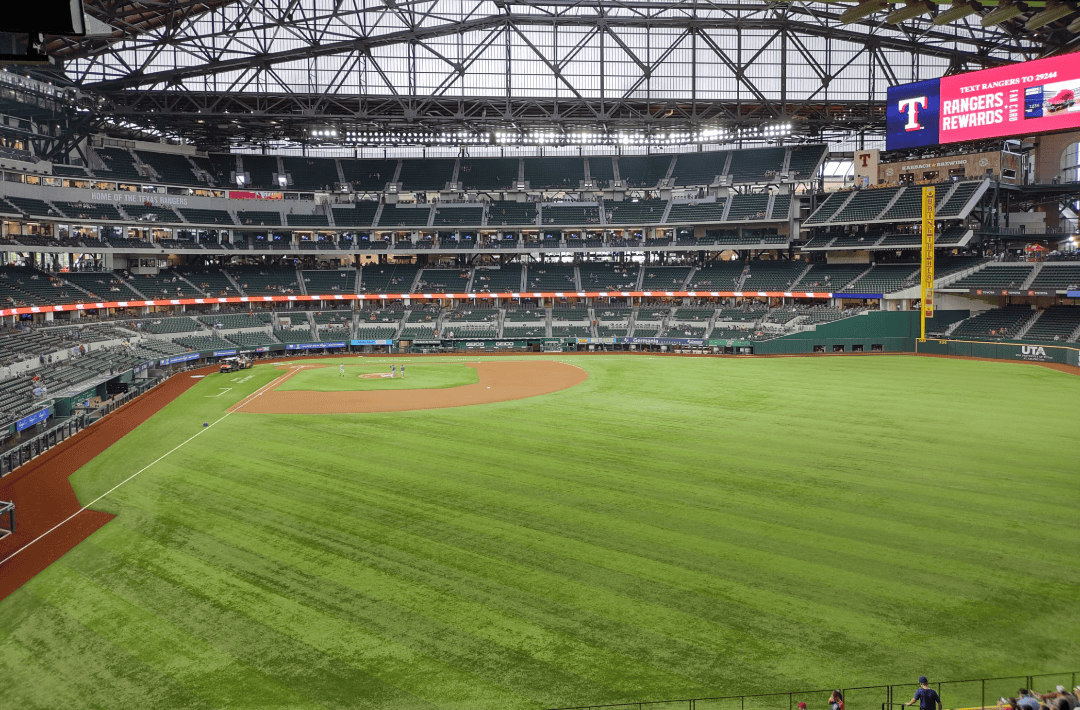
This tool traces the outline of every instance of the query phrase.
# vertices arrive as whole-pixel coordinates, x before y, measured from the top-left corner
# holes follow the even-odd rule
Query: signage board
[[[161,360],[159,364],[163,366],[185,362],[199,359],[200,355],[198,352],[194,352],[183,355],[176,356]]]
[[[318,349],[341,348],[347,347],[345,342],[330,342],[326,343],[320,342],[313,342],[311,343],[291,343],[286,345],[286,350],[303,350]]]
[[[46,420],[50,413],[50,409],[46,407],[16,422],[16,430],[21,432],[26,429],[36,425]]]
[[[887,88],[887,150],[891,150],[1075,129],[1080,128],[1080,99],[1075,94],[1080,91],[1080,52],[1058,56]]]

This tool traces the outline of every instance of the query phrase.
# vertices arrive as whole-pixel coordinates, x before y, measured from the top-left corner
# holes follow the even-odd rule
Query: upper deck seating
[[[987,288],[1010,289],[1020,288],[1030,274],[1035,264],[1004,264],[992,263],[979,270],[949,285],[948,288]]]
[[[650,200],[615,202],[605,202],[605,209],[609,211],[608,224],[657,224],[661,222],[667,204],[667,200],[654,199]]]
[[[536,204],[531,202],[495,201],[488,206],[488,215],[487,226],[532,226],[536,224],[538,210]]]
[[[788,171],[792,178],[804,180],[813,176],[818,165],[826,154],[827,146],[818,145],[793,146],[788,167]]]
[[[106,168],[94,170],[97,175],[110,179],[134,181],[147,181],[138,171],[134,157],[130,151],[120,148],[104,147],[95,149]]]
[[[714,261],[707,264],[696,271],[691,278],[686,290],[705,291],[730,291],[735,290],[743,271],[744,265],[742,261]]]
[[[580,205],[560,204],[542,206],[540,212],[541,224],[546,225],[566,225],[577,226],[589,224],[598,224],[600,220],[599,215],[599,207],[595,205]]]
[[[479,227],[482,221],[483,207],[453,207],[445,205],[435,205],[434,226],[470,226]]]
[[[588,160],[591,179],[595,182],[598,187],[608,187],[614,179],[614,170],[612,156],[590,156]]]
[[[674,290],[681,290],[684,283],[691,271],[691,267],[655,266],[645,266],[642,286],[642,290],[650,291],[663,290],[667,291]]]
[[[524,178],[533,190],[576,190],[585,177],[583,159],[579,157],[548,157],[544,158],[523,158]]]
[[[723,172],[730,151],[723,150],[698,153],[681,154],[677,156],[672,176],[676,185],[709,185],[714,183],[716,178]]]
[[[244,171],[248,173],[250,180],[249,187],[263,189],[277,189],[281,187],[274,181],[274,173],[278,173],[278,160],[276,156],[250,154],[245,154],[241,156]]]
[[[782,170],[787,148],[775,147],[777,148],[767,148],[736,150],[732,152],[732,157],[727,172],[731,177],[734,184],[767,182],[775,180]]]
[[[342,172],[347,182],[351,184],[357,191],[366,192],[381,192],[392,179],[397,168],[397,160],[355,160],[341,159],[340,164]]]
[[[396,227],[427,226],[431,212],[430,205],[425,204],[412,207],[388,204],[383,206],[379,219],[379,227]]]
[[[695,202],[680,204],[673,204],[669,212],[667,223],[698,223],[721,222],[727,202],[725,197],[712,202]]]
[[[200,181],[192,169],[192,165],[186,156],[181,154],[151,151],[135,150],[136,154],[141,161],[153,168],[162,181],[171,184],[193,186],[205,186],[204,182]]]
[[[335,224],[340,227],[371,227],[379,206],[377,202],[369,200],[360,200],[355,203],[353,208],[333,207],[333,215]]]
[[[757,193],[755,194],[736,194],[731,197],[732,201],[727,217],[727,221],[758,219],[766,219],[769,200],[769,195],[765,193]]]
[[[858,222],[862,223],[878,219],[885,206],[893,199],[899,188],[879,188],[858,191],[847,205],[834,215],[831,221],[836,222]]]
[[[807,266],[806,262],[796,261],[770,260],[756,260],[747,263],[749,272],[744,280],[742,288],[745,291],[790,291],[800,274]]]
[[[329,191],[340,181],[336,161],[330,158],[324,158],[297,156],[282,156],[282,167],[292,180],[291,187],[297,190],[308,190]]]
[[[490,158],[488,159],[461,159],[459,169],[458,180],[468,190],[494,190],[510,188],[518,178],[519,168],[519,158]]]
[[[666,177],[672,161],[673,155],[651,155],[647,156],[622,156],[618,157],[619,172],[621,179],[630,187],[650,188],[657,186],[660,180]]]
[[[433,158],[425,159],[408,159],[403,161],[399,177],[403,190],[407,192],[430,191],[443,190],[452,179],[454,170],[455,160],[451,158],[438,159]]]

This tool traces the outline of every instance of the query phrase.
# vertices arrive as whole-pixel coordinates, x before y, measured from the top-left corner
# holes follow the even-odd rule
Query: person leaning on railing
[[[904,705],[910,706],[919,701],[920,710],[941,710],[943,706],[940,698],[937,692],[929,686],[927,677],[922,675],[919,679],[920,688],[916,690],[912,700]]]

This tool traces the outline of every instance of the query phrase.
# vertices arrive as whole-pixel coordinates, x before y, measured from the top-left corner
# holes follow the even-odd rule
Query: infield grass
[[[279,386],[279,390],[297,390],[322,392],[449,388],[479,383],[478,370],[463,363],[435,363],[401,360],[393,362],[399,368],[402,362],[408,362],[404,378],[398,370],[395,377],[391,378],[390,365],[352,364],[340,360],[329,359],[324,361],[316,361],[324,366],[302,369]],[[379,377],[361,377],[361,375],[379,375]],[[340,364],[344,364],[344,375],[340,370]]]
[[[197,437],[96,505],[118,517],[0,605],[0,695],[11,708],[439,708],[504,710],[912,681],[922,672],[937,680],[1080,669],[1080,442],[1074,425],[1080,378],[1034,366],[906,357],[735,360],[597,356],[567,359],[590,375],[575,388],[515,402],[399,413],[311,416],[232,414],[202,431],[241,398],[282,374],[267,365],[239,375],[211,375],[72,477],[85,502],[200,431]],[[978,702],[977,690],[943,692],[946,708]],[[850,710],[880,710],[881,697],[851,692]],[[747,710],[788,708],[787,696],[774,705],[748,703]],[[739,705],[698,703],[698,710],[735,710]],[[991,702],[1018,683],[989,688]],[[823,708],[824,697],[805,696],[812,709]]]

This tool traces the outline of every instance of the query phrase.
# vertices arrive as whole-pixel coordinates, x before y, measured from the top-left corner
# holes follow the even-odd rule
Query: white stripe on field
[[[202,429],[192,436],[119,483],[51,528],[5,557],[0,563],[3,564],[21,552],[69,522],[80,514],[84,512],[128,482],[132,480],[212,427],[240,409],[254,398],[261,395],[266,389],[282,382],[295,374],[306,366],[302,365],[289,370],[290,372],[277,378],[250,395],[244,398],[240,403],[229,410],[220,418]]]

